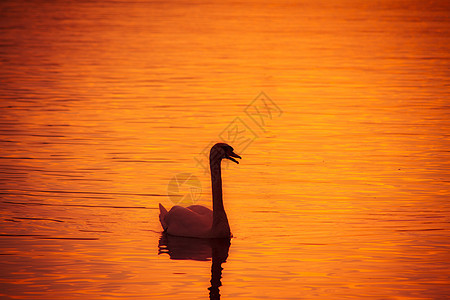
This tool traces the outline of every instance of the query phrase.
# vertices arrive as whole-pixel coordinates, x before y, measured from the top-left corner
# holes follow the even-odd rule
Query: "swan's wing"
[[[183,207],[179,206],[175,206],[166,214],[165,221],[167,225],[167,232],[170,234],[179,236],[202,237],[208,234],[211,228],[212,224],[212,214],[201,214],[188,208]]]
[[[192,205],[186,208],[189,209],[201,215],[211,215],[212,217],[212,210],[206,207],[199,205]]]

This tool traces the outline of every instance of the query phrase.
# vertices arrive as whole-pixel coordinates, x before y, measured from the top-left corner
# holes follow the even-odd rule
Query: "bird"
[[[221,170],[221,163],[222,159],[228,159],[238,164],[240,163],[234,158],[242,158],[235,153],[233,148],[225,143],[217,143],[211,148],[209,157],[210,163],[212,190],[212,194],[213,210],[201,205],[192,205],[188,207],[184,207],[176,205],[172,207],[169,211],[159,202],[160,213],[159,218],[163,229],[167,234],[177,236],[201,238],[231,238],[232,236],[227,216],[223,204]]]

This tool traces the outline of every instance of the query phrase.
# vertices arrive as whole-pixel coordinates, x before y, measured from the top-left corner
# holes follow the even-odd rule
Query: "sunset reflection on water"
[[[206,2],[202,3],[143,1],[65,1],[61,2],[9,1],[0,2],[0,102],[1,258],[0,297],[17,299],[110,298],[204,299],[211,295],[209,287],[219,288],[222,299],[444,299],[449,293],[448,268],[450,207],[449,196],[449,4],[445,1],[409,1],[358,1]],[[193,253],[182,251],[175,260],[158,220],[158,202],[170,208],[175,200],[167,197],[169,181],[181,173],[196,175],[200,182],[193,185],[200,193],[195,203],[211,207],[210,178],[201,165],[208,163],[202,152],[217,141],[229,142],[242,157],[240,165],[223,165],[224,202],[234,237],[226,248],[215,244],[191,243]],[[262,96],[272,104],[271,114],[260,107],[262,115],[252,114],[255,102]],[[223,249],[219,268],[213,268],[213,249]],[[237,123],[247,135],[233,133]],[[213,273],[222,285],[211,283]],[[180,195],[193,191],[185,186]]]

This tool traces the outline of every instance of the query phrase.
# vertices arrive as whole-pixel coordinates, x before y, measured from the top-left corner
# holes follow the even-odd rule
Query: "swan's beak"
[[[239,164],[239,162],[233,158],[233,157],[241,159],[241,157],[233,152],[231,152],[227,154],[226,158],[238,164]]]

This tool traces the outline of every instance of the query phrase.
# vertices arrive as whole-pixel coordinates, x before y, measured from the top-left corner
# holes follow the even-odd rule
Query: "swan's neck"
[[[230,230],[226,213],[225,212],[223,204],[222,191],[222,185],[220,159],[216,160],[210,160],[211,176],[212,185],[213,207],[213,217],[212,232],[221,235],[225,237],[230,237]]]

